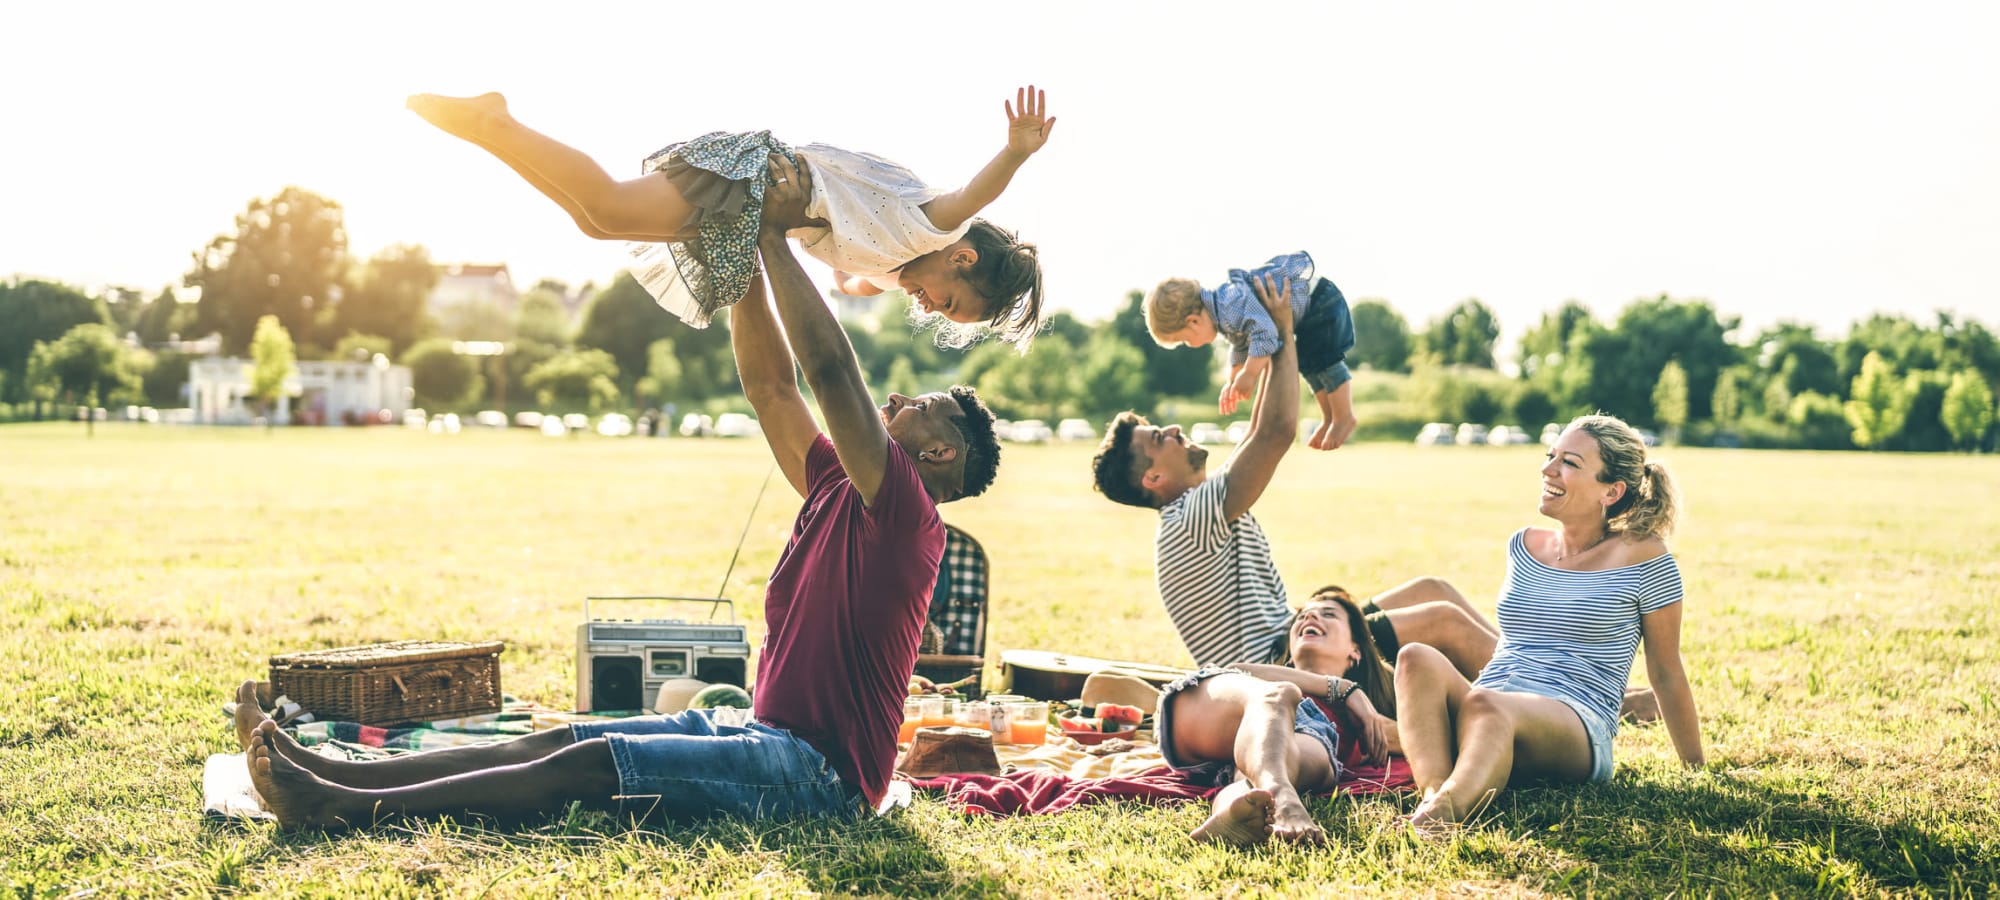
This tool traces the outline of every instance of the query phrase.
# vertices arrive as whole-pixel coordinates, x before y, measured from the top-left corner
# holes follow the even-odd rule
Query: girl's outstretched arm
[[[1006,147],[962,188],[933,198],[922,207],[934,227],[944,231],[953,231],[1000,196],[1022,164],[1045,145],[1056,119],[1046,115],[1045,91],[1039,91],[1031,85],[1018,91],[1015,101],[1004,104],[1009,123]]]

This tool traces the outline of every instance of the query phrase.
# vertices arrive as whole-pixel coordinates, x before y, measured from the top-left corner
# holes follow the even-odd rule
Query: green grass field
[[[553,706],[573,701],[574,631],[586,593],[713,593],[769,464],[761,442],[550,439],[524,434],[100,427],[94,440],[70,424],[0,426],[0,720],[0,882],[20,897],[247,892],[318,895],[459,895],[1326,896],[1366,894],[1992,894],[2000,889],[1996,631],[2000,629],[2000,458],[1664,450],[1687,498],[1681,533],[1672,541],[1688,585],[1684,645],[1711,767],[1682,772],[1661,727],[1624,729],[1611,785],[1511,790],[1480,825],[1447,845],[1418,844],[1387,827],[1413,800],[1315,801],[1333,846],[1232,851],[1187,841],[1205,808],[1116,806],[1004,821],[966,819],[927,799],[898,817],[856,825],[726,823],[631,830],[603,814],[576,813],[518,830],[441,820],[337,836],[207,824],[198,813],[201,760],[235,748],[219,706],[275,652],[401,638],[504,639],[504,688]],[[1258,509],[1295,597],[1327,581],[1367,594],[1417,574],[1440,574],[1490,610],[1509,533],[1535,521],[1539,450],[1367,444],[1328,454],[1296,449]],[[994,563],[989,657],[1024,646],[1171,663],[1187,661],[1151,588],[1151,513],[1112,505],[1089,490],[1087,446],[1008,447],[999,484],[988,496],[945,507],[945,518],[982,540]],[[798,504],[775,478],[726,589],[760,634],[761,589]]]

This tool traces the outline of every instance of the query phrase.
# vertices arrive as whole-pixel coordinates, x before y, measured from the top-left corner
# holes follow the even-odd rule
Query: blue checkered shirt
[[[1230,366],[1241,366],[1252,356],[1269,357],[1279,349],[1279,339],[1275,325],[1252,289],[1253,281],[1269,274],[1280,285],[1288,276],[1291,280],[1290,302],[1295,322],[1303,317],[1310,302],[1315,263],[1306,252],[1278,255],[1254,270],[1231,269],[1223,283],[1212,289],[1204,289],[1201,295],[1219,334],[1231,343]]]

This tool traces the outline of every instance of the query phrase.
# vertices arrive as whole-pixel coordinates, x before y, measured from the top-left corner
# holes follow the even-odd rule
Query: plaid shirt
[[[1230,366],[1242,366],[1251,356],[1268,357],[1275,353],[1279,346],[1275,324],[1258,299],[1252,285],[1256,279],[1268,274],[1281,284],[1288,276],[1291,280],[1290,301],[1295,321],[1303,317],[1310,302],[1315,265],[1308,253],[1300,252],[1275,256],[1259,268],[1252,270],[1231,269],[1226,281],[1212,289],[1204,289],[1201,295],[1219,334],[1231,343]]]

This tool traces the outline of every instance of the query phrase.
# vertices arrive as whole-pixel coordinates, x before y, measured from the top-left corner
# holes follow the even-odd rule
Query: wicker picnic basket
[[[270,663],[274,694],[285,695],[320,719],[382,725],[435,720],[498,711],[502,704],[498,658],[505,645],[501,642],[400,641],[272,656]]]

